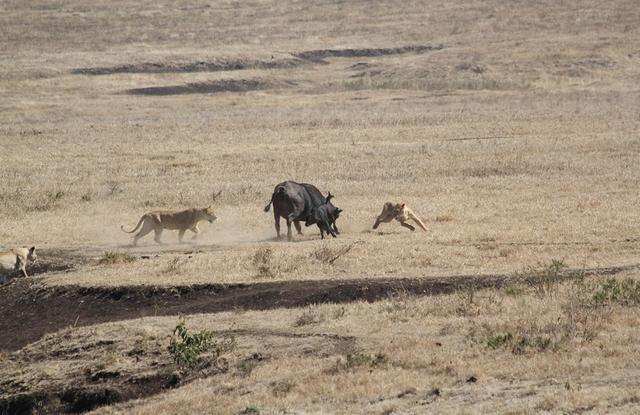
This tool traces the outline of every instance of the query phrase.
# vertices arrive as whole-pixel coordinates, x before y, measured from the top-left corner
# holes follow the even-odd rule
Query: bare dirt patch
[[[272,56],[271,59],[222,59],[202,60],[194,62],[150,62],[134,63],[112,66],[75,68],[70,71],[73,75],[99,75],[149,73],[185,73],[231,71],[254,69],[280,69],[296,67],[311,63],[322,63],[323,58],[336,57],[346,58],[357,57],[375,57],[411,53],[420,54],[435,50],[444,49],[444,45],[410,45],[390,48],[364,48],[330,49],[311,50],[293,53],[285,58]]]
[[[80,75],[104,75],[130,73],[182,73],[205,72],[231,71],[253,69],[273,69],[290,68],[306,64],[306,62],[300,59],[293,58],[277,59],[267,60],[243,59],[221,59],[183,63],[167,62],[149,62],[137,63],[108,67],[89,67],[73,69],[70,73]]]
[[[14,394],[0,400],[0,412],[8,414],[31,414],[35,412],[42,414],[71,413],[80,413],[89,411],[97,407],[112,404],[159,393],[164,390],[179,386],[180,380],[174,373],[167,371],[146,377],[122,376],[118,373],[102,374],[108,377],[93,376],[93,382],[80,386],[70,387],[59,389],[44,389]]]
[[[133,95],[149,95],[164,96],[175,95],[198,94],[205,94],[227,92],[244,92],[269,89],[277,87],[282,87],[287,84],[255,79],[241,79],[237,80],[222,80],[205,82],[189,83],[183,85],[163,86],[159,86],[129,89],[124,92]]]

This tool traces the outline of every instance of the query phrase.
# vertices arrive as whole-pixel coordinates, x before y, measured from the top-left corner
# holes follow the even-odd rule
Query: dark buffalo
[[[280,217],[284,218],[287,222],[287,239],[292,241],[291,224],[293,222],[298,234],[302,234],[300,222],[304,220],[306,227],[317,223],[323,239],[325,232],[335,237],[339,233],[335,223],[341,211],[330,202],[333,196],[329,193],[326,199],[315,186],[307,183],[298,183],[291,181],[286,181],[277,185],[274,189],[271,200],[264,209],[265,213],[269,211],[271,204],[273,204],[274,210],[275,227],[278,239],[280,236]]]

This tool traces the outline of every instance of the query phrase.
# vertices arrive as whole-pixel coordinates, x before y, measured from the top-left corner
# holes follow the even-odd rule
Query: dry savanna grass
[[[71,385],[104,385],[104,378],[152,378],[160,373],[172,373],[179,379],[194,371],[208,371],[209,376],[155,397],[98,409],[96,413],[214,413],[236,414],[253,407],[261,413],[470,413],[591,412],[595,413],[632,412],[640,400],[637,390],[640,372],[637,363],[639,346],[635,328],[640,322],[640,281],[636,272],[615,279],[579,277],[549,286],[549,291],[525,282],[497,290],[468,291],[444,296],[412,297],[400,290],[385,300],[371,304],[356,302],[344,305],[323,304],[297,310],[251,311],[189,316],[184,323],[190,333],[210,332],[217,343],[229,345],[212,355],[205,352],[195,361],[194,369],[175,367],[169,348],[174,327],[181,321],[176,317],[156,317],[70,329],[49,335],[5,359],[0,368],[5,390],[14,390],[19,385],[36,385],[35,392],[54,386],[63,391]]]
[[[90,287],[256,283],[277,281],[501,274],[518,276],[555,259],[572,268],[636,264],[640,253],[639,187],[640,11],[635,1],[434,1],[185,1],[55,2],[9,0],[0,4],[0,184],[0,245],[36,245],[43,264],[31,279],[44,287],[74,284]],[[229,368],[159,396],[106,408],[103,412],[190,413],[222,408],[229,413],[337,412],[409,413],[424,412],[627,412],[637,404],[637,304],[632,299],[592,302],[602,278],[545,287],[520,286],[418,299],[399,294],[378,303],[321,304],[307,309],[240,312],[187,317],[191,328],[235,331],[237,346],[226,358]],[[50,350],[97,342],[104,365],[132,375],[154,369],[153,361],[122,356],[138,337],[153,339],[156,362],[167,362],[168,337],[178,318],[158,317],[65,330],[0,359],[1,376],[31,389],[39,384],[60,385],[77,378],[95,356],[76,353],[64,359]],[[310,182],[335,195],[335,204],[344,210],[338,222],[341,236],[320,241],[317,229],[308,228],[294,242],[276,241],[272,213],[262,212],[275,184],[287,179]],[[165,231],[161,247],[148,235],[134,249],[120,227],[132,228],[145,211],[207,206],[220,190],[213,204],[218,221],[204,224],[196,243],[177,245],[177,234]],[[427,223],[428,232],[412,232],[393,223],[370,229],[384,201],[405,202]],[[634,292],[633,285],[613,285],[605,290]],[[265,359],[248,359],[257,352]]]

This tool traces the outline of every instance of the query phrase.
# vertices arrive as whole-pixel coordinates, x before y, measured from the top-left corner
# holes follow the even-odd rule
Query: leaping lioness
[[[163,229],[174,230],[179,230],[179,240],[181,244],[186,230],[190,230],[196,235],[191,239],[196,239],[199,231],[198,227],[198,223],[205,220],[213,223],[217,218],[210,206],[205,208],[194,208],[182,211],[155,211],[146,213],[143,215],[134,229],[130,231],[126,231],[122,225],[121,228],[124,232],[133,233],[141,228],[139,232],[134,236],[133,245],[136,246],[139,239],[153,231],[155,232],[154,240],[159,244],[162,243],[160,239]]]
[[[405,222],[410,219],[417,223],[425,232],[427,229],[423,222],[416,216],[412,210],[403,203],[396,204],[389,202],[384,204],[382,212],[377,218],[372,228],[375,229],[382,223],[390,222],[394,219],[400,222],[401,226],[405,227],[415,232],[415,227]]]

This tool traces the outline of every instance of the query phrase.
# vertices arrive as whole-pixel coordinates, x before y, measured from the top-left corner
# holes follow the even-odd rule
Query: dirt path
[[[99,323],[152,316],[223,312],[236,309],[247,310],[261,310],[300,307],[317,303],[339,303],[355,301],[374,301],[401,292],[413,295],[431,295],[444,294],[471,287],[477,289],[502,287],[506,284],[515,282],[514,277],[509,275],[462,275],[446,277],[325,280],[268,282],[249,284],[212,284],[191,286],[163,287],[132,286],[111,288],[70,286],[54,287],[45,287],[30,280],[17,280],[0,288],[0,316],[0,332],[6,334],[0,337],[0,351],[16,350],[48,333],[72,325],[84,326]],[[640,264],[586,269],[569,269],[562,272],[561,278],[569,278],[579,273],[585,275],[612,275],[628,270],[640,268]]]

